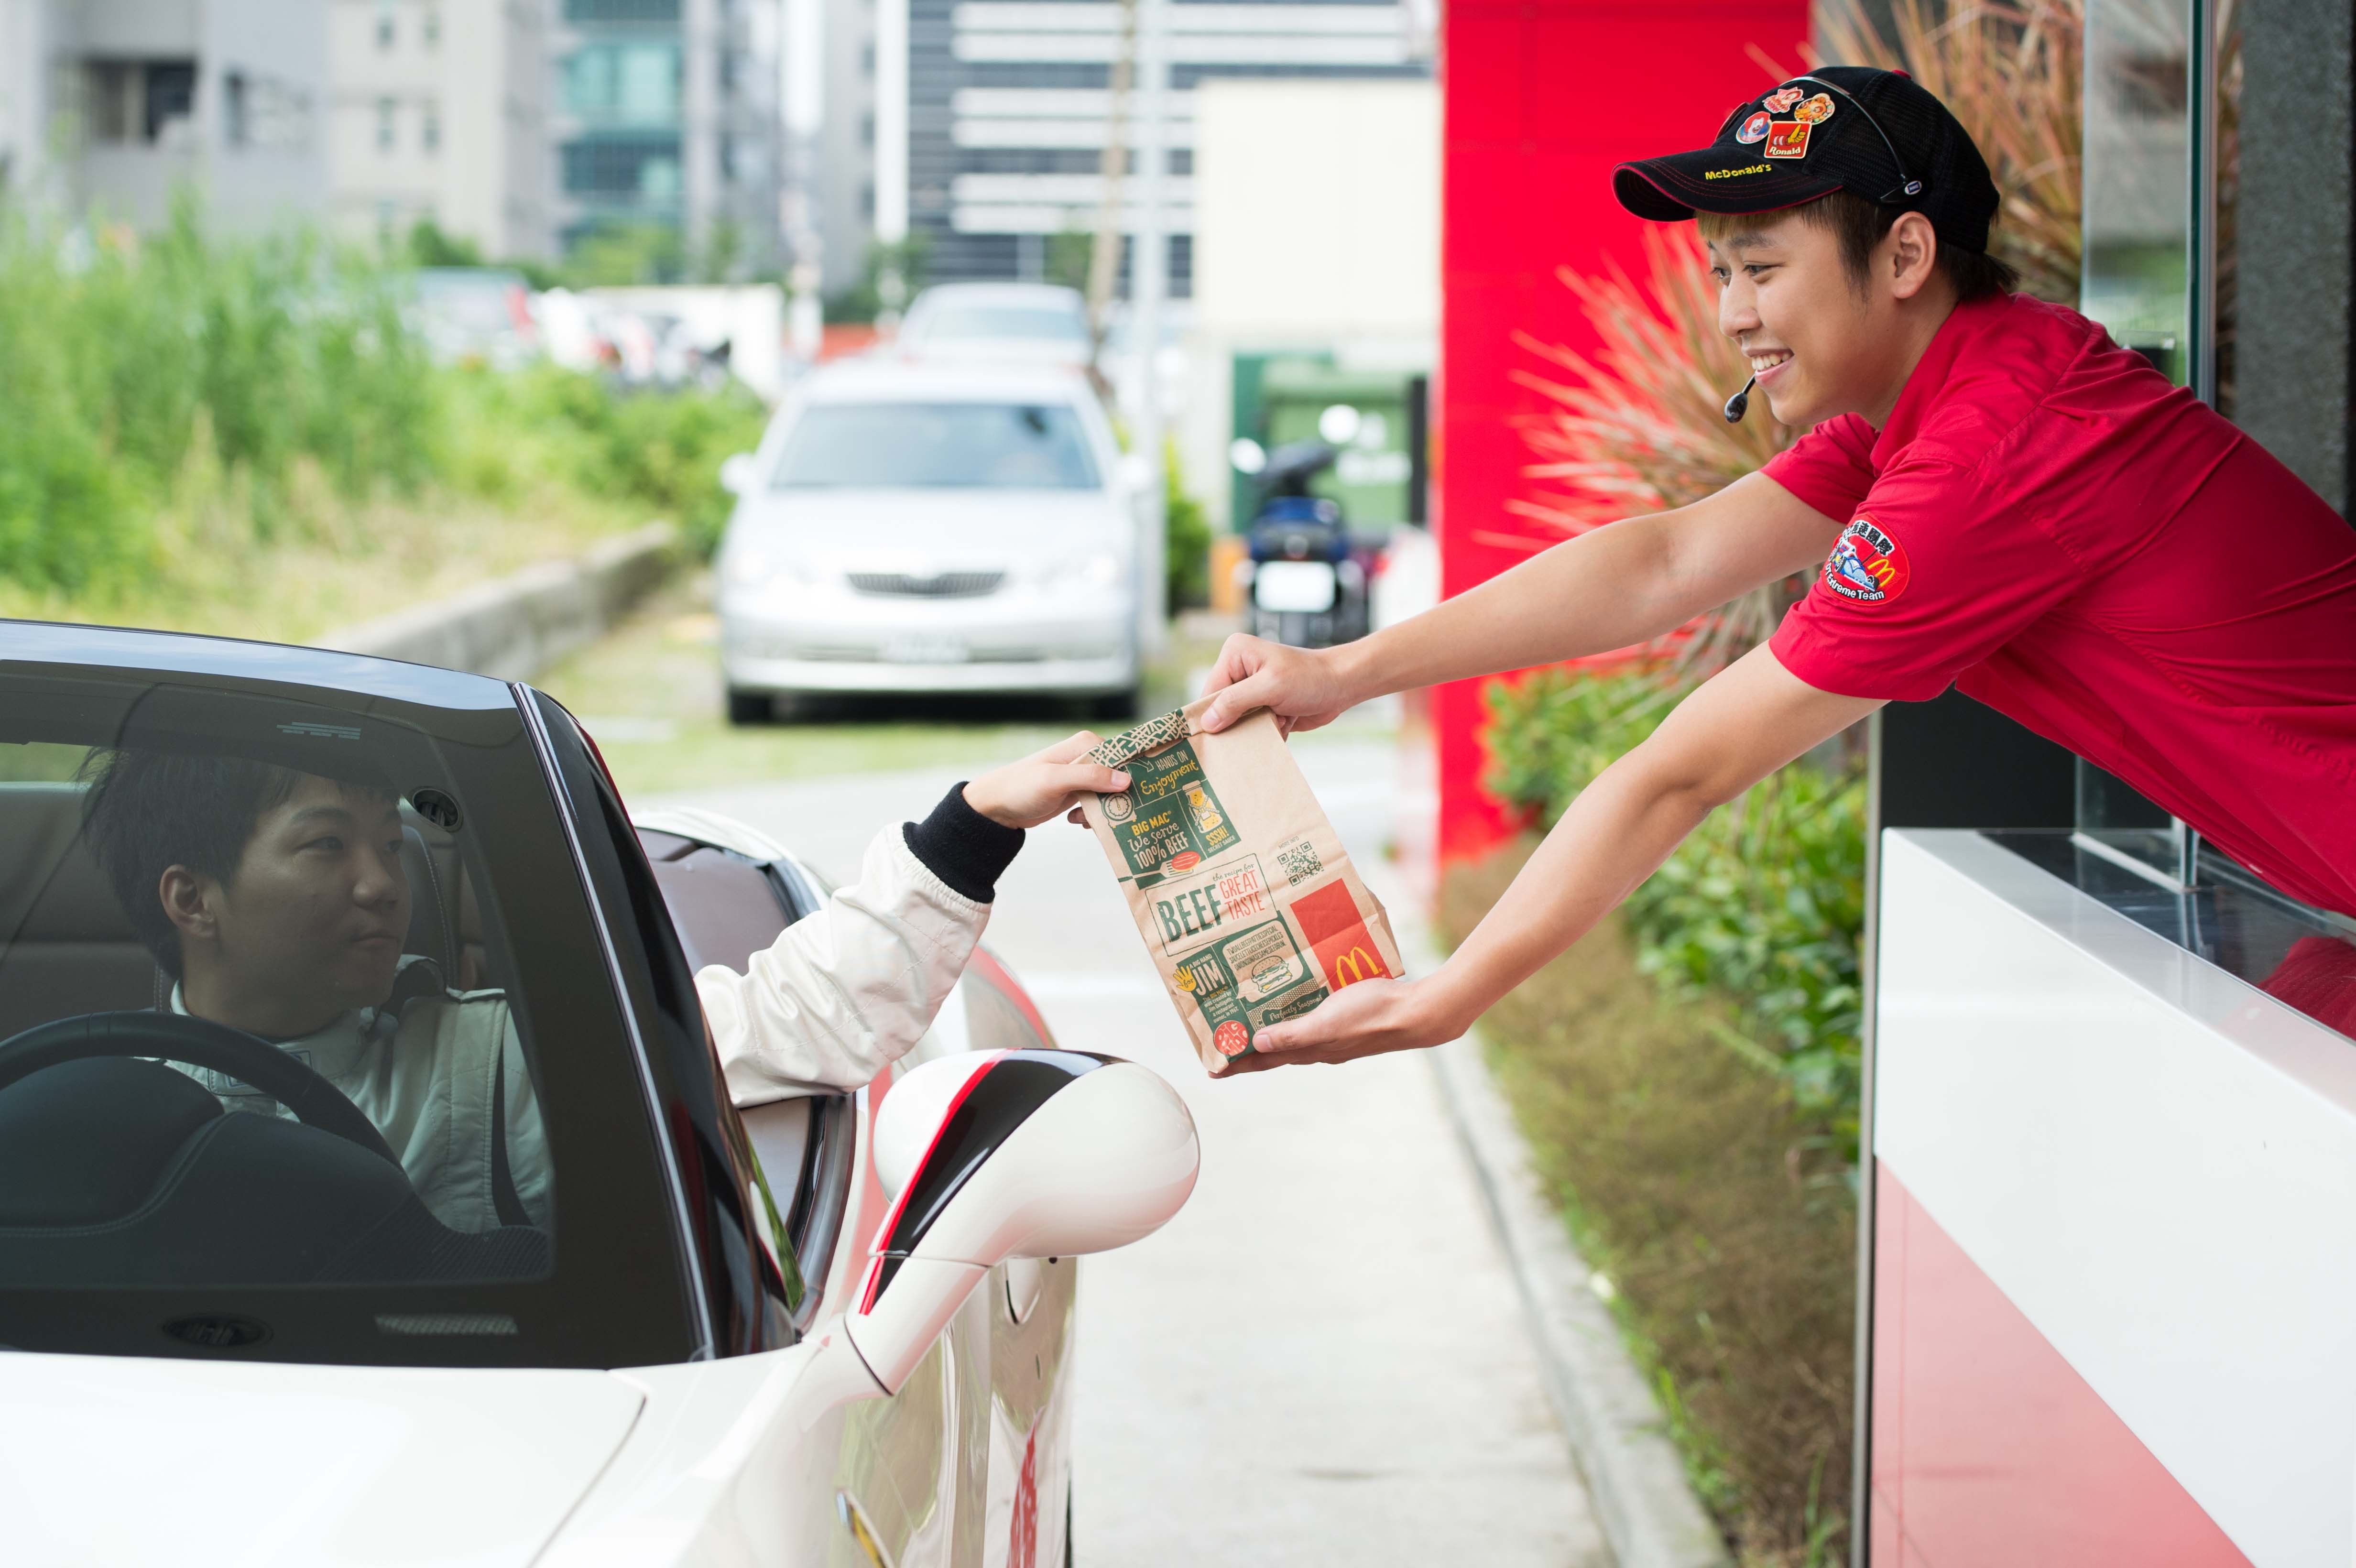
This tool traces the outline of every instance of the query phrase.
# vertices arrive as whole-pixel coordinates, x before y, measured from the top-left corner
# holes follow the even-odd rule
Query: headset
[[[1843,87],[1819,77],[1804,74],[1789,79],[1782,86],[1801,82],[1812,83],[1840,97],[1853,106],[1883,142],[1896,167],[1900,183],[1876,199],[1880,205],[1890,205],[1918,196],[1927,187],[1922,180],[1912,177],[1894,144],[1864,104]],[[1755,373],[1736,394],[1728,399],[1721,411],[1729,423],[1739,423],[1746,415],[1749,395],[1757,379]],[[1746,104],[1736,109],[1738,114]]]

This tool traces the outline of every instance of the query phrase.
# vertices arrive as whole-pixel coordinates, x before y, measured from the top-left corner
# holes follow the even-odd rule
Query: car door
[[[838,1462],[836,1509],[843,1524],[833,1560],[862,1568],[882,1562],[896,1568],[977,1568],[984,1560],[990,1444],[991,1296],[977,1291],[896,1397],[856,1406],[848,1413]],[[805,1201],[817,1212],[808,1234],[822,1238],[826,1213],[840,1212],[829,1251],[810,1246],[802,1261],[813,1295],[812,1323],[852,1307],[851,1295],[867,1270],[870,1246],[890,1204],[873,1176],[869,1147],[873,1117],[899,1071],[974,1047],[965,1004],[975,982],[962,983],[908,1060],[855,1094],[754,1107],[742,1114],[758,1141],[776,1138],[780,1160],[792,1157],[793,1107],[807,1104],[811,1118],[833,1118],[842,1129],[828,1150],[809,1152],[788,1229],[800,1242]],[[794,910],[778,930],[820,907],[833,890],[806,866],[784,856],[769,862]],[[802,1194],[840,1191],[823,1201]]]
[[[1069,1502],[1071,1400],[1067,1364],[1076,1298],[1077,1263],[1066,1260],[1014,1260],[995,1269],[989,1291],[990,1383],[984,1568],[1028,1568],[1064,1562]],[[986,952],[979,956],[961,987],[972,1050],[1054,1050],[1054,1036],[1012,976]]]

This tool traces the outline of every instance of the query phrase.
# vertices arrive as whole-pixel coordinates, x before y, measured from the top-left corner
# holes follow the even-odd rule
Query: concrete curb
[[[1544,1200],[1527,1146],[1472,1037],[1467,1035],[1433,1051],[1436,1073],[1510,1263],[1554,1405],[1619,1568],[1730,1568],[1732,1558],[1689,1485],[1651,1391],[1623,1346],[1610,1313],[1590,1288],[1590,1270],[1573,1247],[1559,1219]]]
[[[318,646],[519,680],[529,679],[566,654],[595,639],[669,573],[679,538],[671,524],[658,522],[605,542],[576,560],[542,563],[445,598],[327,634]]]

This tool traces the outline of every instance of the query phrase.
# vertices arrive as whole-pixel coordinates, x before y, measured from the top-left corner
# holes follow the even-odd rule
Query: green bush
[[[707,555],[715,548],[731,506],[717,472],[725,456],[757,446],[767,415],[756,396],[734,383],[720,390],[669,392],[619,389],[602,379],[542,364],[508,374],[475,368],[448,371],[443,390],[449,414],[440,463],[451,483],[493,500],[508,500],[536,483],[553,480],[584,493],[629,501],[651,516],[673,520],[699,553]]]
[[[1166,440],[1164,456],[1165,495],[1165,613],[1175,614],[1180,609],[1205,605],[1209,601],[1209,554],[1213,535],[1203,504],[1186,490],[1174,436]]]
[[[359,496],[383,481],[409,489],[430,477],[431,366],[401,319],[397,292],[383,272],[336,255],[307,235],[225,244],[206,235],[192,205],[183,202],[164,231],[139,242],[113,230],[101,242],[67,245],[0,210],[0,384],[9,389],[0,451],[0,573],[27,587],[81,590],[146,567],[152,516],[199,445],[243,482],[250,528],[263,539],[289,519],[289,488],[298,464],[313,463],[347,496]]]
[[[98,240],[58,235],[0,205],[0,581],[31,592],[104,596],[158,571],[156,521],[190,472],[217,473],[229,530],[220,546],[267,548],[279,534],[322,521],[317,484],[308,511],[295,500],[304,471],[316,474],[348,503],[432,486],[506,502],[551,486],[672,519],[702,549],[715,541],[729,504],[716,479],[719,460],[758,441],[765,411],[749,391],[624,394],[600,379],[541,366],[513,376],[434,366],[406,318],[404,272],[299,232],[231,240],[208,233],[193,202],[183,201],[163,231],[143,238],[101,227]]]
[[[1828,773],[1804,759],[1779,772],[1707,819],[1628,900],[1625,912],[1642,969],[1677,995],[1719,992],[1737,1003],[1747,1029],[1726,1041],[1781,1074],[1799,1107],[1855,1159],[1861,1028],[1859,948],[1863,920],[1866,790],[1861,775]],[[1602,769],[1644,740],[1673,705],[1675,694],[1652,675],[1548,670],[1488,688],[1488,788],[1502,802],[1533,811],[1548,827]]]

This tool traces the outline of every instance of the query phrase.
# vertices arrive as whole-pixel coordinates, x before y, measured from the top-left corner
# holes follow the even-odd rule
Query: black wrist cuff
[[[974,810],[964,798],[962,782],[953,787],[923,822],[904,824],[904,840],[921,863],[955,891],[980,903],[992,901],[995,882],[1012,862],[1025,839],[1024,830],[1002,826]]]

